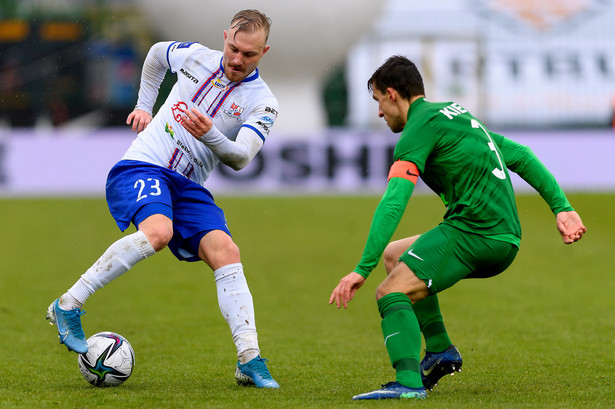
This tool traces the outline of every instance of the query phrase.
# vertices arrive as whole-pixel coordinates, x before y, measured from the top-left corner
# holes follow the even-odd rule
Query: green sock
[[[396,371],[396,381],[405,386],[413,388],[423,388],[419,365],[421,342],[420,328],[412,307],[410,299],[404,293],[390,293],[378,300],[378,307],[382,320],[381,324],[386,347],[392,364]]]
[[[413,306],[421,331],[425,339],[426,349],[427,352],[441,352],[447,349],[452,343],[447,333],[443,322],[443,318],[441,314],[437,295],[434,294],[422,300],[416,302]]]

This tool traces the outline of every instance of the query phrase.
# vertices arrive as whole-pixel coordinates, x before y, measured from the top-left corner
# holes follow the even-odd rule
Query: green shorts
[[[470,233],[448,225],[440,224],[435,228],[423,234],[406,250],[399,260],[405,263],[420,279],[424,280],[431,294],[435,294],[453,285],[464,278],[485,278],[494,276],[504,271],[513,261],[518,251],[518,247],[512,243],[491,239],[481,235]]]

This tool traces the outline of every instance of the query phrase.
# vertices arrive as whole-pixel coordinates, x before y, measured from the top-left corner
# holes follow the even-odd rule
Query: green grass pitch
[[[448,331],[464,357],[463,373],[444,378],[424,402],[352,402],[352,395],[374,389],[394,378],[383,343],[374,292],[384,273],[380,265],[345,311],[328,305],[328,296],[341,277],[352,270],[360,256],[378,197],[219,197],[241,252],[255,304],[261,349],[281,390],[266,390],[238,387],[234,381],[235,349],[226,323],[219,313],[212,273],[204,263],[179,263],[167,250],[141,263],[87,300],[83,322],[86,336],[106,329],[127,336],[136,351],[136,365],[132,377],[120,387],[101,389],[88,385],[78,370],[76,355],[58,343],[55,330],[44,319],[47,306],[70,286],[120,234],[101,199],[1,199],[0,272],[0,408],[311,408],[404,407],[410,404],[426,408],[615,408],[615,268],[613,243],[615,194],[572,194],[568,196],[589,229],[581,243],[565,246],[555,228],[555,220],[545,203],[535,194],[517,197],[524,235],[518,259],[506,272],[492,279],[463,281],[439,296]],[[445,209],[436,197],[413,196],[395,238],[421,233],[438,223]]]

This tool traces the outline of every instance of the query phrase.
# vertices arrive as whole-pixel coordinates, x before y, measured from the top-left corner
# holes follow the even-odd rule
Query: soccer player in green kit
[[[377,289],[376,296],[385,344],[392,364],[396,371],[396,379],[373,391],[354,396],[353,399],[424,399],[442,376],[459,371],[462,364],[462,357],[447,334],[440,311],[437,294],[464,278],[487,278],[501,273],[512,263],[519,249],[521,233],[513,189],[508,171],[515,172],[539,192],[555,214],[557,227],[566,245],[579,240],[587,230],[581,219],[571,206],[554,178],[529,148],[488,130],[462,106],[452,102],[434,103],[426,101],[422,78],[414,63],[404,57],[395,56],[388,59],[369,79],[368,88],[378,103],[379,113],[393,132],[401,134],[394,151],[394,162],[389,173],[387,188],[375,212],[362,257],[353,272],[343,277],[331,295],[329,302],[345,308],[382,257],[387,276]],[[419,176],[444,202],[446,209],[443,221],[429,232],[389,243],[401,219]],[[425,357],[420,361],[421,333],[425,339]]]

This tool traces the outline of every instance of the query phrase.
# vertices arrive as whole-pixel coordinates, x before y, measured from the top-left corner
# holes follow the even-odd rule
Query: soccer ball
[[[88,347],[88,353],[78,355],[78,360],[79,368],[85,379],[92,385],[102,387],[119,385],[128,379],[132,372],[133,367],[135,363],[135,358],[133,348],[125,338],[118,334],[111,332],[101,332],[91,336],[87,341]]]

